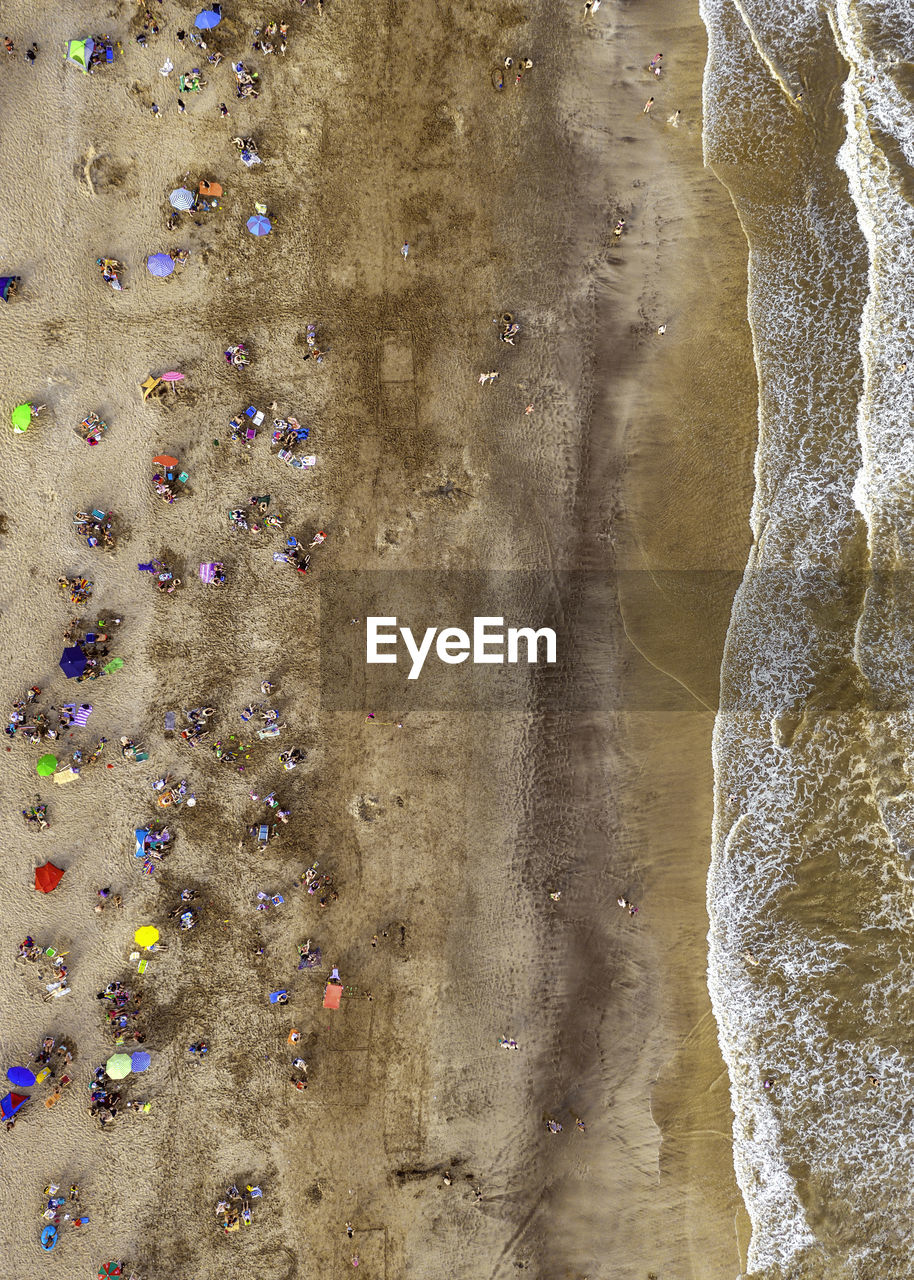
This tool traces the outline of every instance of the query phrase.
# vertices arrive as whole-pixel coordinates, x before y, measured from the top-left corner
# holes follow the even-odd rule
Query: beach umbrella
[[[5,1118],[12,1118],[16,1113],[29,1099],[27,1095],[10,1092],[0,1102],[0,1114]]]
[[[171,192],[169,198],[170,203],[173,208],[180,211],[189,211],[193,208],[195,201],[194,193],[188,189],[183,187],[179,187]]]
[[[172,383],[185,379],[185,375],[178,371],[170,371],[162,374],[161,377],[161,381]]]
[[[160,936],[158,929],[150,925],[139,927],[135,932],[134,939],[137,944],[147,949],[158,941]]]
[[[97,1274],[100,1280],[110,1277],[119,1277],[123,1275],[121,1263],[113,1261],[99,1265]]]
[[[271,230],[271,223],[268,218],[258,214],[253,216],[246,221],[247,228],[252,235],[259,236],[267,235]]]
[[[174,270],[174,262],[170,255],[165,253],[158,253],[147,257],[147,268],[152,275],[156,277],[163,278],[172,274]]]
[[[17,405],[13,410],[11,414],[11,424],[15,432],[19,433],[23,433],[27,431],[31,421],[31,405],[27,403]]]
[[[36,766],[37,776],[46,777],[53,775],[57,766],[58,762],[57,758],[50,753],[41,757]]]
[[[64,870],[49,861],[35,869],[35,889],[41,892],[47,894],[53,891],[60,882],[64,875]]]
[[[153,458],[152,463],[165,466],[177,466],[179,461],[175,458],[167,455],[160,455]]]
[[[216,9],[208,9],[200,12],[195,19],[195,28],[202,30],[208,30],[213,28],[219,24],[221,20],[221,13]]]
[[[105,1071],[107,1076],[112,1079],[117,1080],[123,1079],[132,1072],[132,1065],[130,1056],[125,1053],[118,1053],[109,1058],[105,1065]]]
[[[36,1078],[33,1072],[25,1067],[16,1066],[9,1068],[6,1074],[10,1083],[16,1086],[28,1088],[34,1086],[36,1082]]]
[[[81,676],[86,669],[87,661],[85,653],[79,646],[71,646],[64,649],[59,664],[67,679]]]
[[[132,1053],[131,1058],[132,1070],[136,1073],[141,1073],[147,1070],[151,1063],[151,1057],[149,1053],[141,1051]]]

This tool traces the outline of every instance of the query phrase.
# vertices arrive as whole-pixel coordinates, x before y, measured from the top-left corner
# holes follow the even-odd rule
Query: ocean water
[[[747,1274],[767,1280],[871,1280],[914,1276],[914,38],[913,0],[700,0],[710,45],[705,77],[705,158],[730,191],[749,243],[748,308],[760,388],[752,553],[731,615],[714,743],[715,815],[708,890],[710,992],[731,1084],[736,1173],[753,1226]]]

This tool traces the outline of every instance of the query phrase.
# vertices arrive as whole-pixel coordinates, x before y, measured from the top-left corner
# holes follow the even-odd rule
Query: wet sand
[[[259,58],[261,99],[239,104],[225,62],[179,117],[176,86],[155,70],[169,54],[182,72],[198,61],[172,37],[184,11],[162,3],[158,44],[140,52],[127,29],[133,6],[85,20],[120,35],[128,56],[87,81],[52,53],[73,32],[64,16],[33,32],[24,3],[4,15],[18,46],[41,40],[40,63],[12,62],[2,94],[4,171],[28,169],[43,202],[9,212],[8,265],[24,277],[23,297],[1,315],[7,329],[6,405],[32,397],[50,406],[27,437],[5,437],[2,636],[9,661],[1,692],[7,703],[33,682],[57,705],[76,688],[97,710],[70,746],[128,733],[149,743],[149,765],[96,766],[67,791],[45,786],[53,830],[24,831],[18,812],[35,791],[34,750],[17,741],[7,759],[1,942],[5,1055],[22,1060],[49,1031],[77,1045],[76,1084],[52,1112],[35,1102],[6,1140],[0,1243],[7,1267],[37,1266],[40,1188],[79,1177],[91,1227],[62,1241],[55,1262],[63,1280],[121,1256],[142,1276],[337,1276],[359,1255],[362,1276],[657,1275],[733,1276],[739,1267],[738,1204],[729,1161],[727,1095],[703,981],[712,714],[727,595],[654,599],[633,576],[622,592],[627,634],[611,621],[597,659],[617,671],[618,701],[595,716],[447,714],[326,713],[318,703],[321,568],[740,569],[748,502],[753,390],[744,317],[744,246],[724,192],[700,166],[701,29],[696,13],[674,28],[663,4],[602,10],[589,22],[516,6],[432,11],[418,0],[395,7],[294,12],[287,57]],[[86,1114],[86,1079],[109,1052],[94,992],[128,974],[133,929],[165,915],[185,885],[202,893],[203,923],[155,958],[143,985],[153,1068],[129,1088],[154,1108],[101,1134]],[[307,766],[284,775],[269,744],[256,744],[243,775],[162,737],[162,710],[212,703],[225,736],[267,675]],[[91,614],[121,613],[124,672],[91,685],[67,686],[55,666],[69,610],[52,585],[62,571],[84,571],[98,583]],[[311,426],[317,470],[299,479],[258,446],[234,453],[225,424],[243,405],[275,403]],[[226,510],[268,490],[298,536],[329,532],[306,582],[227,528]],[[190,779],[200,803],[178,815],[176,852],[151,881],[134,866],[132,828],[154,814],[149,779],[167,770]],[[73,996],[48,1006],[11,959],[25,932],[70,951]],[[223,181],[228,197],[218,220],[165,232],[166,193],[187,175]],[[245,1235],[223,1238],[211,1209],[233,1179],[261,1181],[267,1193]],[[95,557],[72,536],[71,512],[88,504],[115,509],[123,535],[115,557]],[[248,793],[276,787],[293,820],[263,858],[242,834],[257,815]],[[190,471],[190,493],[170,508],[152,502],[149,458],[165,447]],[[188,391],[173,404],[142,405],[136,384],[166,367],[186,370]],[[187,585],[174,599],[157,598],[136,563],[171,556]],[[243,57],[258,12],[229,8],[213,45]],[[323,911],[294,884],[312,861],[336,876],[341,898]],[[184,273],[162,284],[143,274],[144,254],[185,245],[193,254]],[[287,1034],[299,1026],[312,1081],[305,1095],[290,1089]],[[61,889],[40,902],[28,884],[46,855],[68,867]],[[338,1016],[319,1007],[326,962],[339,965],[349,988]],[[506,53],[536,63],[523,83],[496,94],[491,76]],[[89,451],[71,428],[92,407],[112,424],[104,444]],[[124,295],[104,289],[93,262],[102,253],[128,262]],[[306,321],[317,320],[331,353],[323,366],[301,364]],[[258,198],[277,215],[274,236],[255,242],[242,227]],[[295,943],[310,935],[325,951],[321,975],[297,975]],[[509,307],[524,325],[516,352],[497,343],[491,317]],[[210,595],[194,580],[198,561],[224,559],[230,586]],[[236,132],[257,139],[265,165],[246,172],[227,139]],[[249,341],[255,365],[240,378],[224,367],[223,346]],[[93,914],[93,887],[107,881],[124,895],[123,911]],[[657,45],[669,69],[656,89],[643,68]],[[283,912],[255,913],[261,890],[285,894]],[[620,213],[630,224],[620,252],[609,241]],[[201,1035],[213,1046],[202,1064],[185,1051]],[[614,905],[621,891],[641,905],[633,921]],[[268,1005],[268,990],[292,987],[288,1008]],[[500,1034],[518,1037],[518,1054],[498,1049]],[[662,123],[676,106],[684,112],[678,132]],[[640,115],[654,91],[658,118]]]

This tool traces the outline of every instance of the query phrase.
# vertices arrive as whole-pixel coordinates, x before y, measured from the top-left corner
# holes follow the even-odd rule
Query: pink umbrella
[[[175,382],[184,379],[185,376],[182,372],[172,371],[161,374],[161,380],[168,382]]]

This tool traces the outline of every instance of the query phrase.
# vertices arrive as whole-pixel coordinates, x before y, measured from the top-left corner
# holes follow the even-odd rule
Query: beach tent
[[[58,762],[57,758],[50,753],[41,757],[36,766],[36,771],[38,776],[47,777],[53,775],[57,766]]]
[[[67,43],[65,60],[72,63],[81,69],[84,73],[88,74],[90,62],[95,45],[93,39],[72,40]]]
[[[15,287],[20,281],[20,277],[14,277],[0,276],[0,300],[7,302],[11,294],[15,293]]]
[[[323,1003],[323,1007],[328,1009],[339,1010],[343,992],[343,987],[339,984],[327,982],[325,989]]]
[[[35,869],[35,889],[46,894],[52,892],[60,882],[64,875],[64,871],[49,861]]]
[[[7,1079],[15,1086],[27,1088],[33,1087],[36,1082],[36,1078],[33,1072],[29,1068],[18,1066],[14,1066],[7,1070]]]
[[[149,829],[135,829],[136,844],[135,857],[143,857],[145,853],[145,843],[146,839],[149,835]]]
[[[117,1080],[123,1079],[132,1072],[132,1064],[130,1056],[125,1053],[118,1053],[109,1058],[105,1065],[105,1071],[107,1076],[112,1079]]]
[[[0,1102],[0,1113],[5,1118],[12,1118],[16,1113],[30,1098],[26,1095],[10,1092]]]
[[[26,403],[15,406],[11,414],[11,424],[16,433],[23,433],[27,431],[30,424],[32,415],[30,404]]]
[[[124,658],[116,657],[109,660],[102,668],[104,674],[112,674],[116,671],[124,667]]]
[[[64,649],[59,665],[61,669],[67,678],[74,678],[82,675],[86,668],[87,660],[85,653],[79,646],[71,646]]]

